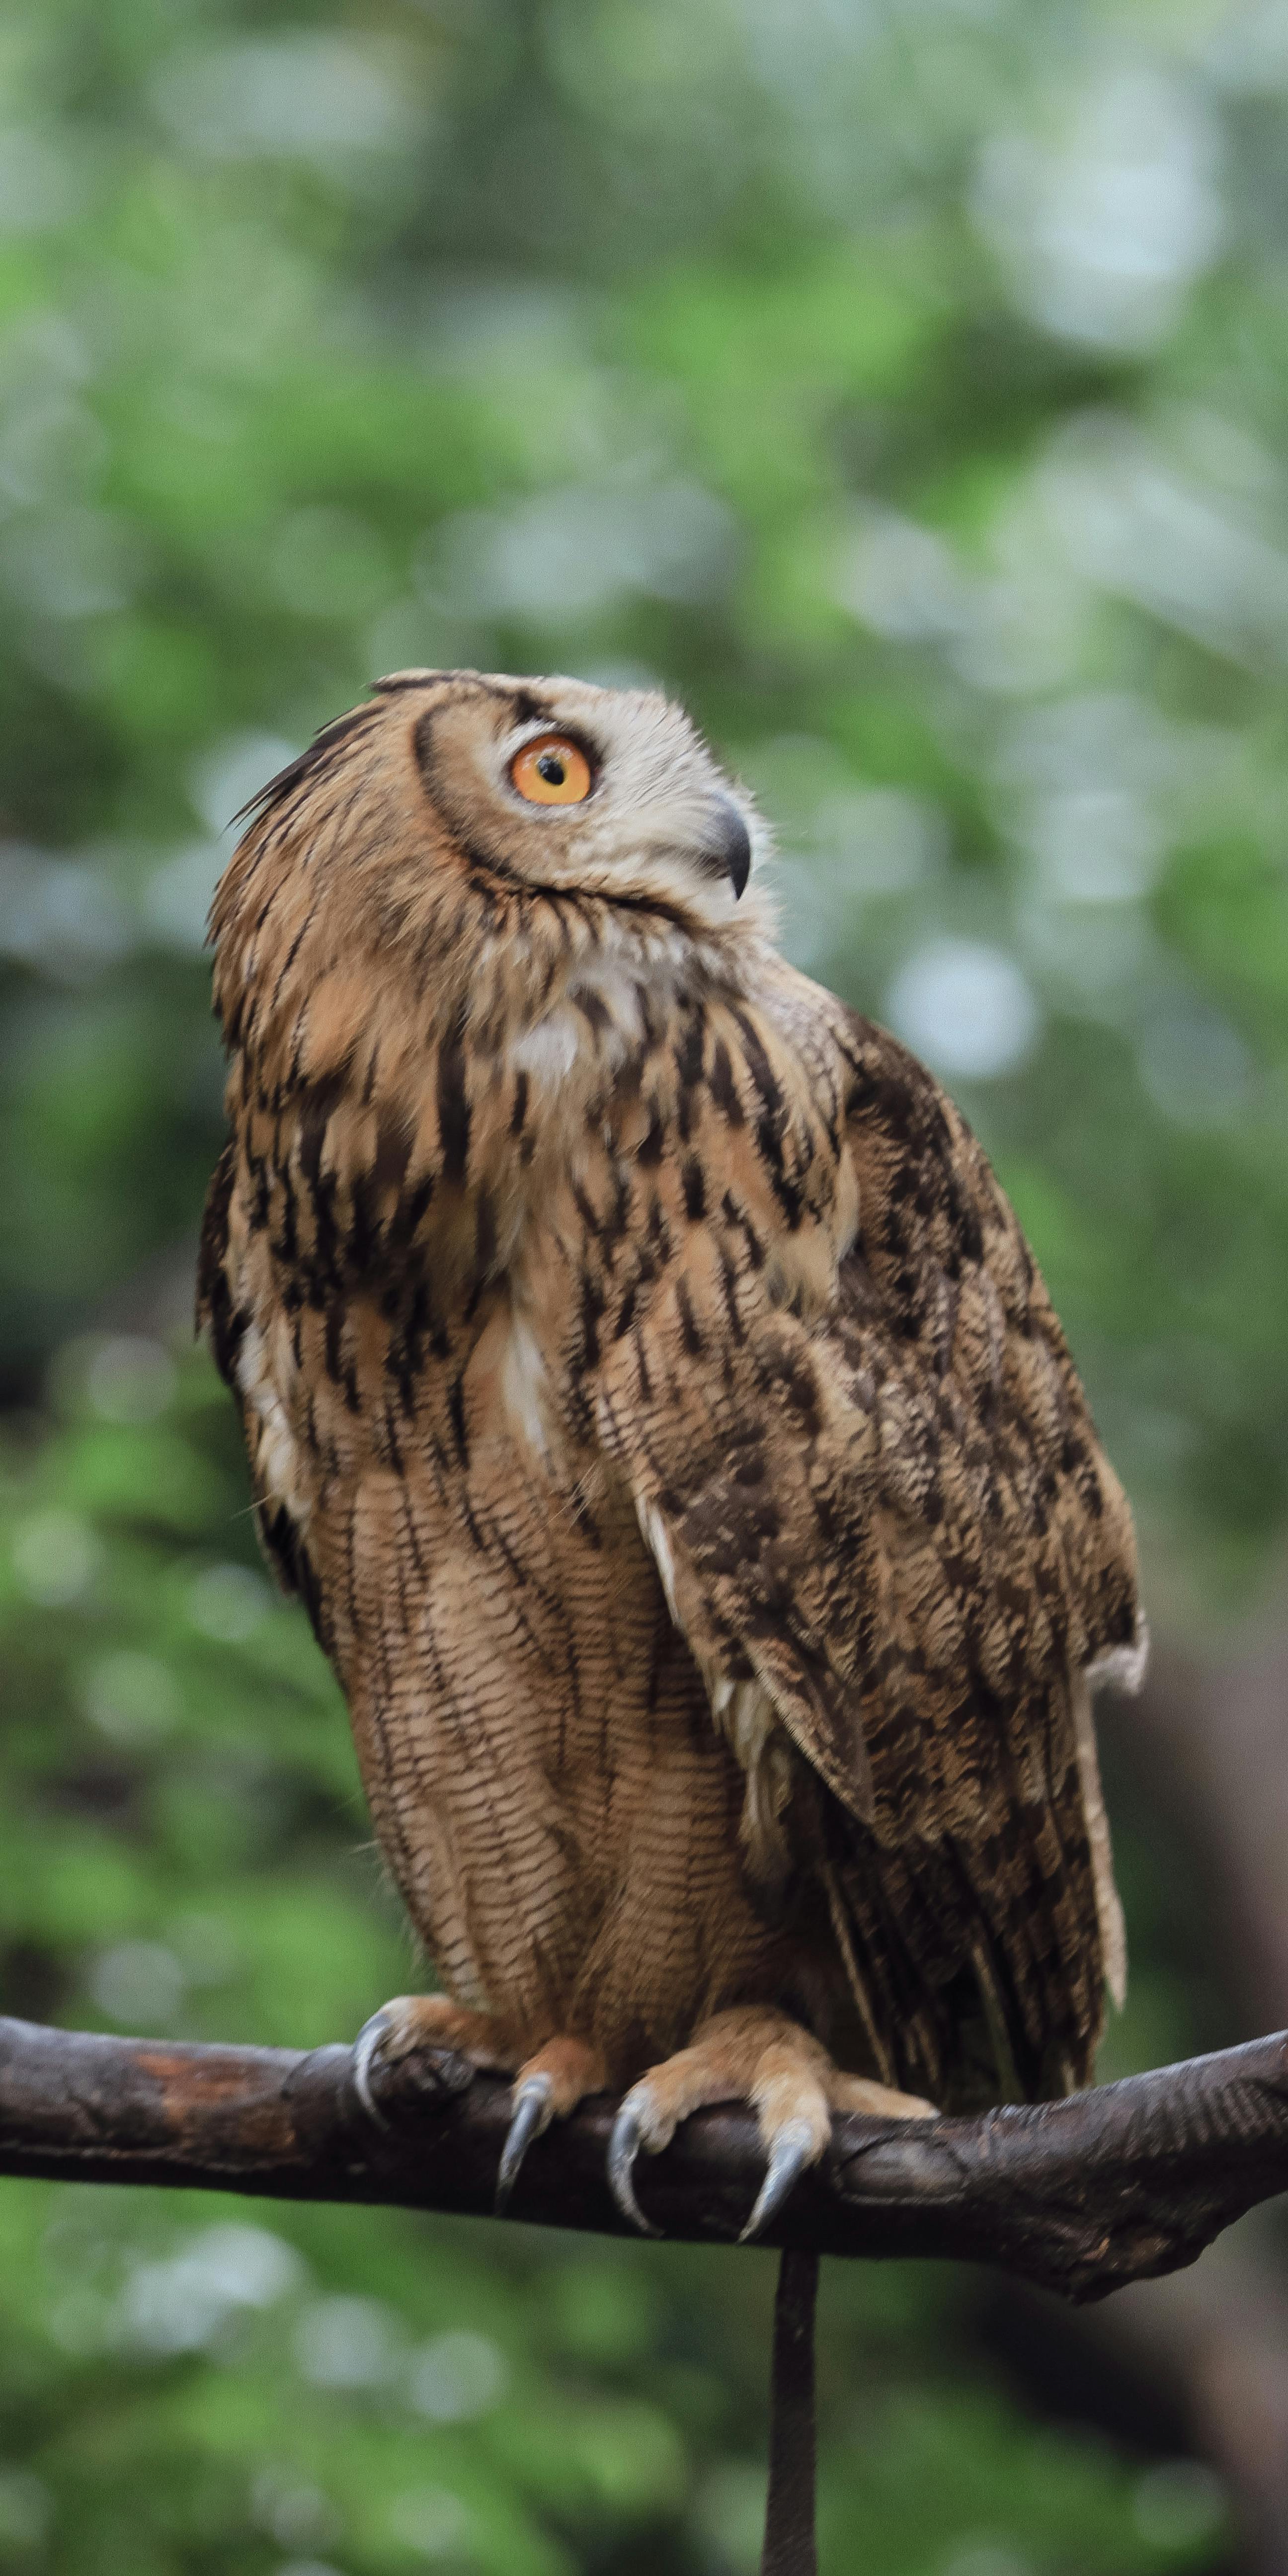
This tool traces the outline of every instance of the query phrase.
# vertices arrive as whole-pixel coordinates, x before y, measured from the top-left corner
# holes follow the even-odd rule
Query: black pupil
[[[540,755],[536,765],[539,774],[546,783],[555,786],[560,786],[565,783],[566,769],[562,757],[553,750],[547,750]]]

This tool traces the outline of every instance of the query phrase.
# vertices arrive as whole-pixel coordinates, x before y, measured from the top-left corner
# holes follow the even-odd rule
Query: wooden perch
[[[1288,2032],[1052,2103],[918,2125],[853,2117],[837,2121],[827,2164],[801,2180],[766,2241],[846,2257],[935,2256],[993,2263],[1079,2301],[1187,2264],[1236,2216],[1288,2186]],[[376,2077],[384,2128],[376,2128],[353,2094],[351,2050],[337,2045],[310,2052],[102,2037],[0,2018],[0,2173],[74,2180],[146,2183],[289,2198],[387,2204],[489,2216],[509,2110],[509,2086],[444,2055]],[[697,2114],[658,2160],[642,2159],[636,2178],[644,2208],[669,2237],[731,2243],[752,2207],[763,2164],[752,2117],[732,2107]],[[629,2232],[608,2191],[603,2165],[613,2104],[598,2098],[532,2146],[507,2217],[618,2235]]]

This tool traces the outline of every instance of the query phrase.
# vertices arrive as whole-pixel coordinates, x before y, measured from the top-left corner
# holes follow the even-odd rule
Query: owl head
[[[382,1009],[412,1035],[432,1016],[464,1016],[476,1029],[541,1018],[597,959],[650,979],[717,972],[737,985],[773,921],[753,869],[769,838],[750,801],[719,767],[686,715],[658,692],[602,688],[574,680],[414,670],[384,678],[367,702],[336,719],[250,803],[248,828],[221,881],[211,913],[215,1001],[229,1044],[270,1048],[293,1072],[347,1059],[356,1027]]]
[[[448,851],[498,887],[581,894],[672,913],[697,928],[714,929],[735,917],[767,835],[749,799],[719,767],[685,712],[656,691],[608,689],[565,677],[529,679],[464,671],[412,670],[380,680],[369,703],[326,726],[305,753],[251,801],[260,824],[314,819],[322,828],[342,801],[355,854],[365,844],[386,866],[428,864]]]

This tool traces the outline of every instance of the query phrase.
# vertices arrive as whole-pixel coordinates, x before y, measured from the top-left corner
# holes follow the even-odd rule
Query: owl
[[[766,828],[684,713],[658,693],[420,669],[386,678],[262,790],[212,908],[216,1003],[230,1058],[227,1143],[205,1209],[198,1307],[241,1413],[262,1540],[284,1586],[300,1595],[344,1691],[378,1842],[440,1990],[387,2002],[360,2036],[359,2086],[406,2053],[446,2048],[515,2079],[502,2195],[532,2138],[595,2091],[622,2093],[608,2157],[617,2202],[644,2227],[642,2165],[699,2105],[740,2098],[756,2108],[766,2167],[747,2233],[761,2229],[845,2110],[913,2116],[1058,2093],[1084,2082],[1125,1954],[1092,1728],[1094,1684],[1141,1662],[1132,1528],[1039,1273],[982,1150],[931,1074],[891,1037],[783,961],[763,884]]]

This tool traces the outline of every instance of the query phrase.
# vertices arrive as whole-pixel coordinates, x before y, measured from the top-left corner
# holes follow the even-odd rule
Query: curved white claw
[[[750,2217],[740,2236],[739,2242],[749,2242],[756,2238],[781,2206],[802,2171],[815,2160],[816,2146],[815,2134],[809,2121],[800,2118],[787,2121],[775,2136],[761,2188]]]
[[[508,2202],[530,2143],[550,2123],[553,2086],[549,2074],[536,2073],[519,2085],[514,2095],[512,2114],[499,2165],[494,2206],[499,2214]]]
[[[643,2137],[641,2109],[627,2096],[620,2107],[610,2136],[607,2159],[608,2177],[611,2191],[618,2208],[640,2233],[659,2238],[662,2233],[644,2214],[636,2198],[633,2182],[633,2168]]]
[[[381,2042],[389,2027],[388,2015],[381,2009],[370,2017],[359,2032],[352,2051],[352,2078],[354,2090],[363,2109],[374,2125],[387,2130],[389,2123],[375,2101],[370,2082],[372,2066]]]

